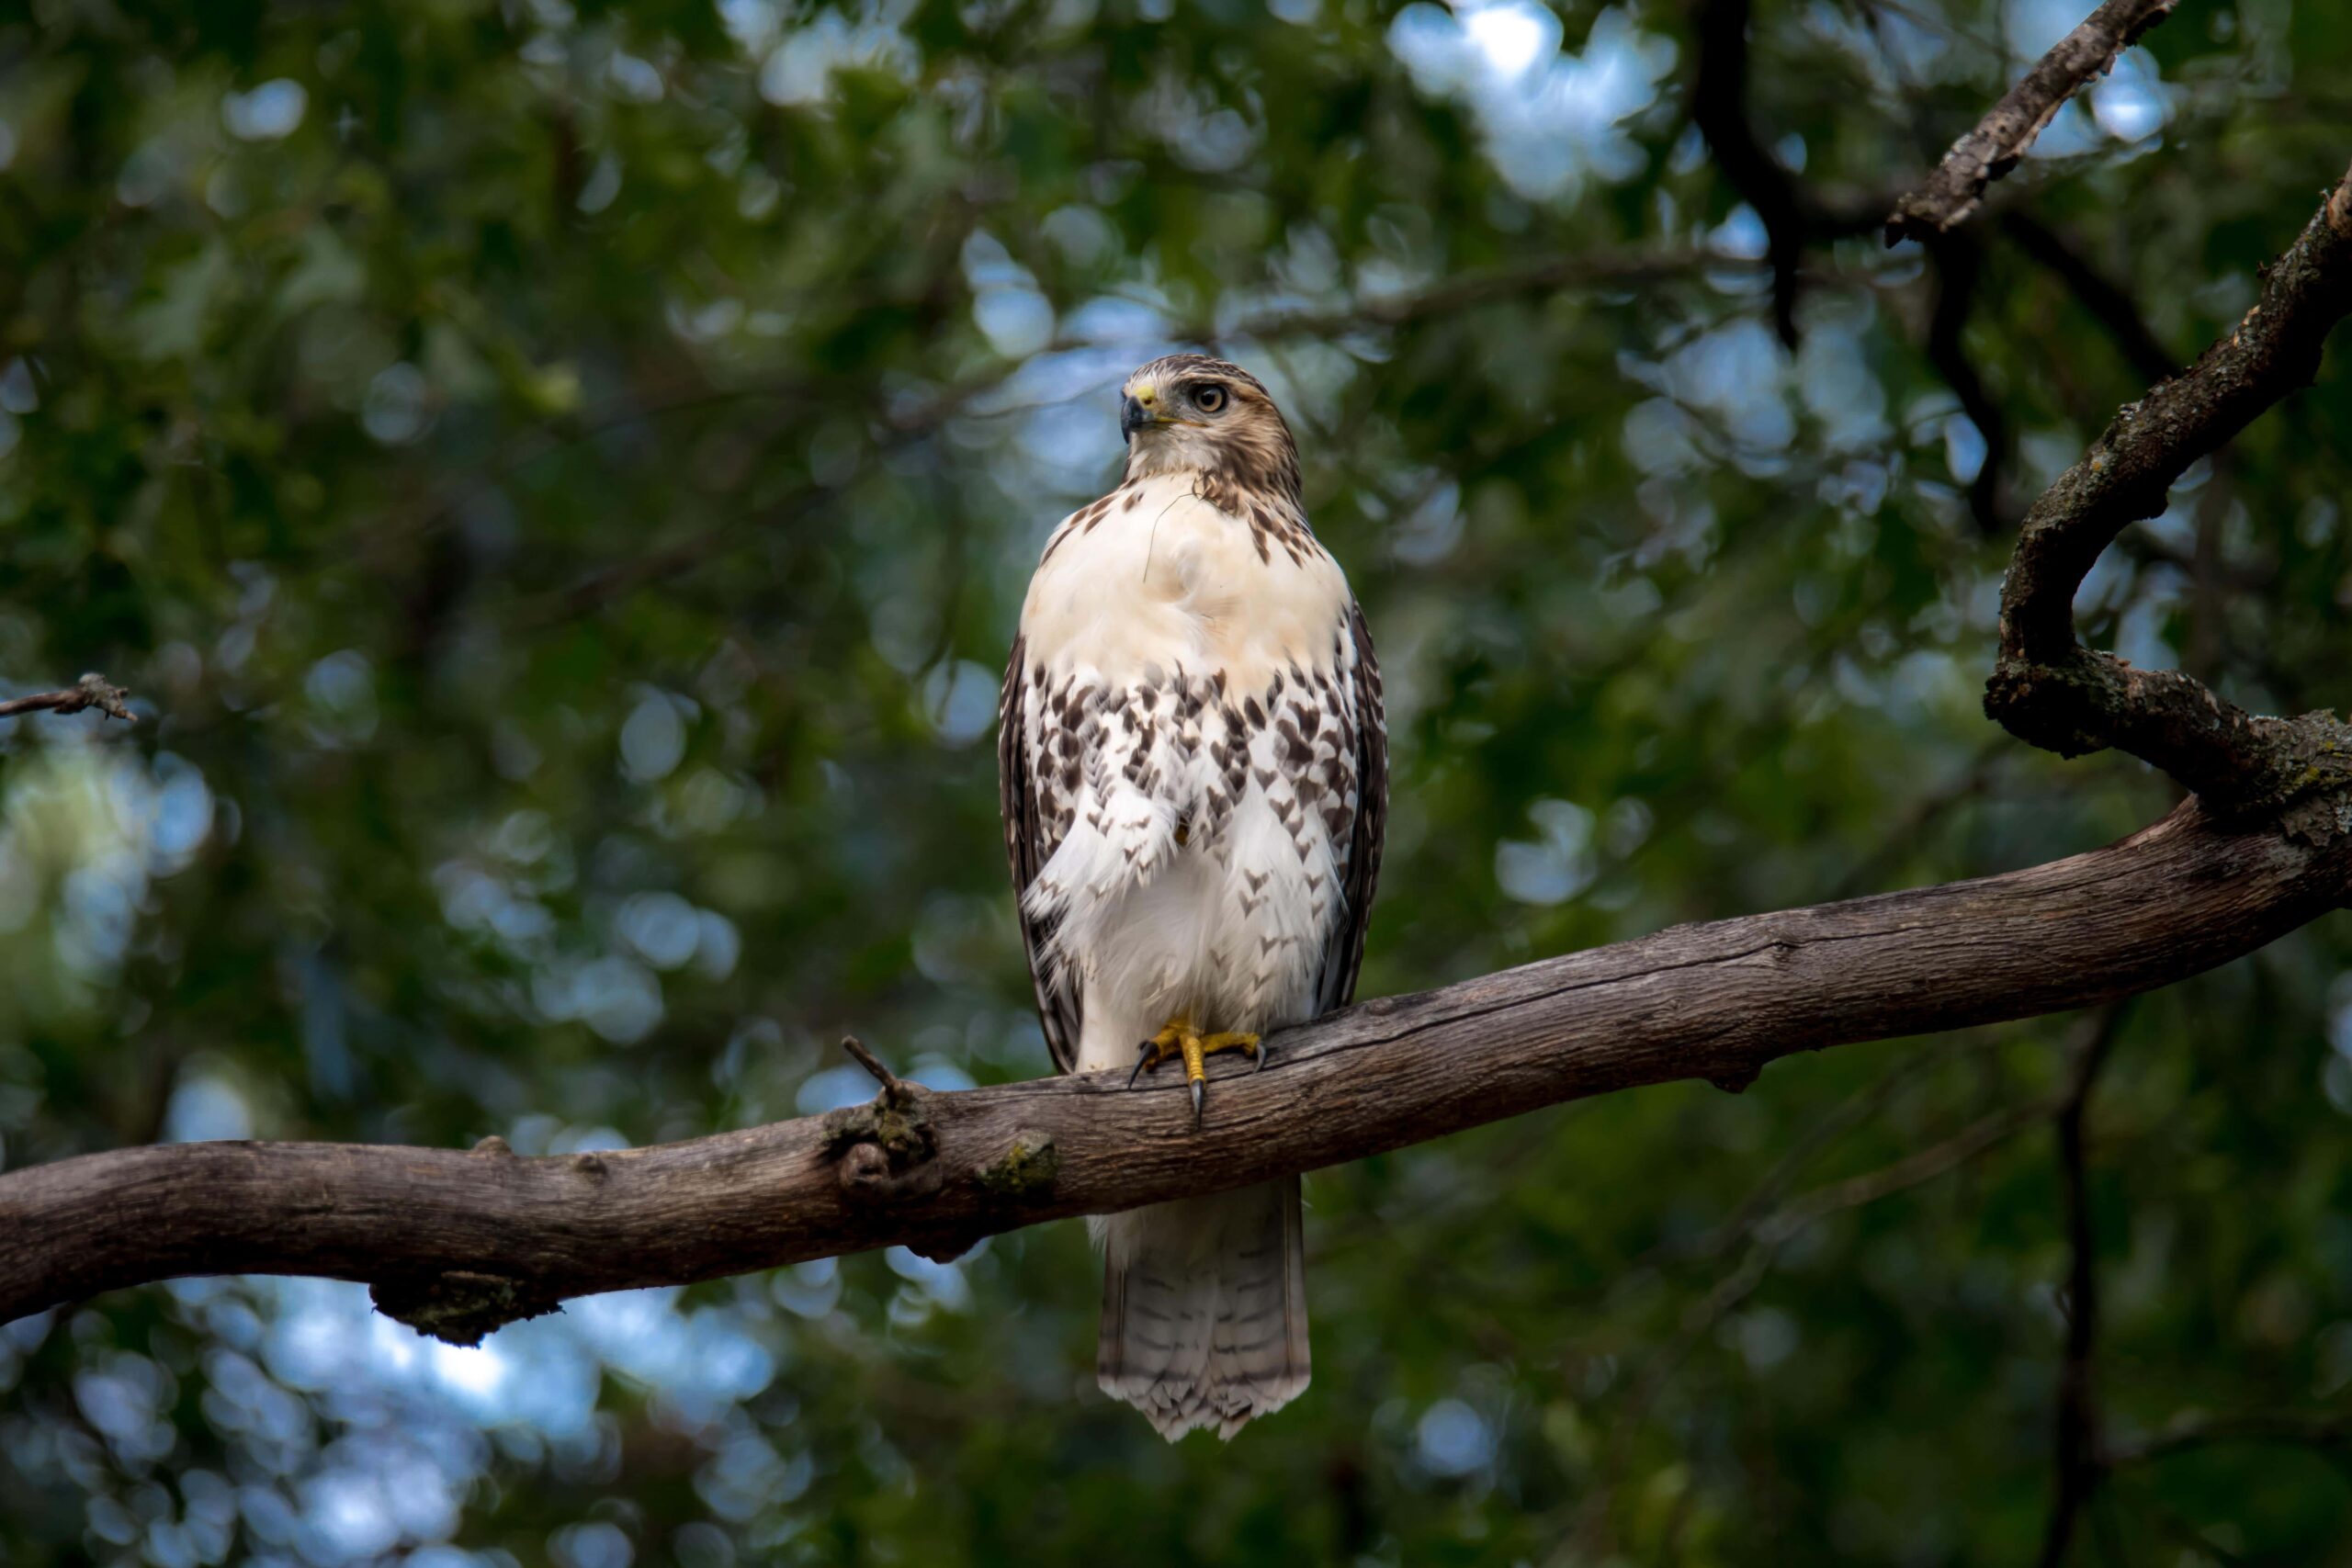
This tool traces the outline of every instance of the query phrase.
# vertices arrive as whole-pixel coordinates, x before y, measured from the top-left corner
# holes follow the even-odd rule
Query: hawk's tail
[[[1098,1348],[1098,1380],[1106,1393],[1135,1405],[1170,1441],[1197,1427],[1214,1427],[1228,1440],[1251,1418],[1279,1409],[1306,1387],[1310,1375],[1299,1179],[1294,1176],[1240,1190],[1172,1201],[1110,1217],[1104,1226],[1105,1287]]]

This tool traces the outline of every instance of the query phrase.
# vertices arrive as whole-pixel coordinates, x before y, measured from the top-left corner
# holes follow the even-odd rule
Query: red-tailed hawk
[[[1386,751],[1378,672],[1364,622],[1340,568],[1306,525],[1292,434],[1261,382],[1232,364],[1181,354],[1147,364],[1125,383],[1121,423],[1129,450],[1121,485],[1065,519],[1049,538],[1027,594],[1003,692],[1000,755],[1006,839],[1046,1040],[1064,1072],[1183,1063],[1199,1118],[1206,1055],[1229,1049],[1259,1055],[1259,1035],[1343,1005],[1353,992],[1379,862],[1386,796]],[[1226,1437],[1298,1394],[1310,1377],[1298,1182],[1295,1177],[1250,1189],[1156,1205],[1099,1222],[1106,1268],[1097,1371],[1104,1391],[1136,1406],[1170,1438],[1205,1426]]]

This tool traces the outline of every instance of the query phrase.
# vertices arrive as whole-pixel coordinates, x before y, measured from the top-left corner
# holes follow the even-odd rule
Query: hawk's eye
[[[1221,410],[1227,402],[1227,393],[1222,388],[1212,385],[1201,389],[1195,395],[1194,401],[1203,412],[1214,414]]]

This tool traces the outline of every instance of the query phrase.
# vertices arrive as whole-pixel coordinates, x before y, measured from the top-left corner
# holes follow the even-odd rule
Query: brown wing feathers
[[[999,747],[1001,805],[1008,858],[1014,883],[1019,920],[1046,1043],[1058,1070],[1073,1071],[1081,1023],[1080,998],[1066,986],[1048,980],[1043,952],[1051,924],[1032,919],[1021,898],[1052,852],[1028,769],[1029,746],[1027,705],[1023,699],[1027,664],[1024,640],[1015,637],[1001,700]]]

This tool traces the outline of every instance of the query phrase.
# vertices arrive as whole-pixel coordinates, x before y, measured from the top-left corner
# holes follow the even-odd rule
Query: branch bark
[[[2170,14],[2178,0],[2106,0],[2086,20],[2045,54],[1975,127],[1958,140],[1922,186],[1900,198],[1886,220],[1886,243],[1947,232],[1974,213],[1987,186],[2012,170],[2066,102],[2093,78],[2109,71],[2126,48]]]
[[[0,1321],[152,1279],[237,1272],[321,1275],[368,1281],[390,1314],[459,1343],[580,1293],[697,1280],[895,1243],[949,1257],[987,1235],[1066,1215],[1108,1212],[1359,1158],[1564,1100],[1687,1077],[1743,1089],[1771,1061],[1801,1050],[1944,1030],[2079,1007],[2165,985],[2254,950],[2344,901],[2352,886],[2352,833],[2310,840],[2218,821],[2196,804],[2110,847],[1997,877],[1682,928],[1409,996],[1368,1002],[1277,1036],[1264,1071],[1219,1074],[1197,1132],[1181,1082],[1125,1087],[1117,1072],[942,1094],[913,1089],[840,1112],[648,1149],[523,1158],[494,1139],[473,1151],[259,1142],[194,1144],[96,1154],[0,1176]]]
[[[2315,378],[2327,335],[2352,308],[2352,173],[2328,194],[2293,246],[2268,269],[2260,299],[2233,332],[2212,345],[2190,370],[2122,410],[2084,457],[2044,491],[2025,520],[2003,591],[1999,656],[1984,698],[1987,714],[2027,742],[2072,757],[2115,746],[2158,766],[2220,812],[2276,812],[2352,780],[2352,728],[2325,712],[2292,719],[2251,716],[2181,671],[2143,671],[2079,644],[2073,625],[2073,599],[2094,562],[2126,525],[2162,513],[2171,486],[2194,461],[2217,450],[2261,413]],[[2342,827],[2339,807],[2330,805],[2324,830]]]
[[[107,716],[135,724],[135,716],[126,705],[130,693],[107,682],[103,676],[94,673],[85,673],[74,687],[0,701],[0,719],[42,710],[66,716],[95,706]]]

